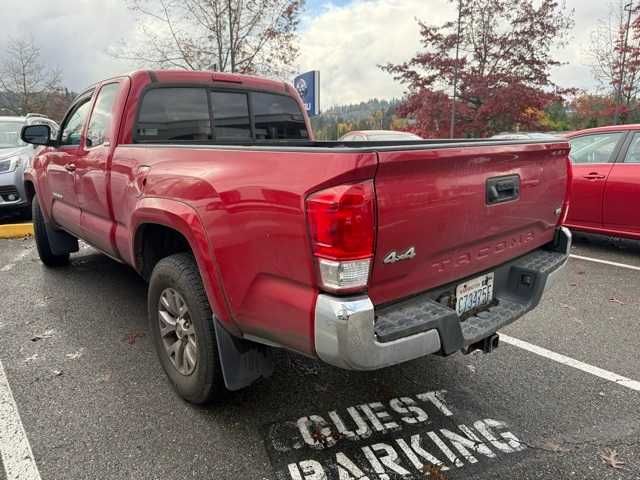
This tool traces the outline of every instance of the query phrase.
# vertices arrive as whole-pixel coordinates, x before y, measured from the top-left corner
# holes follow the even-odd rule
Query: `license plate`
[[[456,311],[459,317],[469,311],[488,304],[493,300],[494,273],[492,272],[470,280],[464,283],[460,284],[456,287]]]

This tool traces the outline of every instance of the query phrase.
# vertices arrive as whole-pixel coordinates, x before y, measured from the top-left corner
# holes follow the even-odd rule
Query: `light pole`
[[[453,83],[453,91],[451,108],[450,131],[450,138],[454,138],[455,132],[456,103],[457,90],[458,74],[459,48],[460,43],[461,27],[462,3],[463,0],[459,0],[458,5],[457,32],[456,42],[455,59]]]
[[[622,53],[622,57],[620,71],[620,82],[618,87],[618,91],[616,96],[616,100],[614,114],[614,125],[617,125],[619,117],[619,105],[622,101],[622,97],[624,81],[624,72],[625,68],[626,52],[628,41],[628,39],[633,2],[630,2],[624,5],[624,10],[628,12],[628,15],[625,32]]]

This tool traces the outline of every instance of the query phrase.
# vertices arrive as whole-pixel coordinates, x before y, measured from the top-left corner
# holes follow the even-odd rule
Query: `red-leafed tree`
[[[550,79],[550,69],[560,64],[551,54],[551,49],[564,42],[565,36],[573,23],[569,12],[555,0],[461,0],[460,5],[460,36],[457,23],[452,21],[436,27],[419,21],[423,50],[403,64],[388,64],[381,67],[408,86],[407,98],[399,108],[398,113],[415,119],[412,130],[425,137],[449,137],[454,78],[457,74],[457,89],[455,136],[485,136],[502,131],[518,129],[524,130],[543,129],[542,110],[560,95]],[[456,61],[456,46],[459,46],[459,57]]]

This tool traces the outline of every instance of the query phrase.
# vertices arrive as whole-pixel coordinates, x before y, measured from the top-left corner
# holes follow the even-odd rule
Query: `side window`
[[[288,96],[267,93],[255,92],[252,94],[253,102],[253,113],[255,117],[255,122],[256,140],[299,139],[308,139],[308,134],[303,115],[297,102],[292,98]]]
[[[640,163],[640,134],[635,133],[625,156],[624,163]]]
[[[170,88],[154,88],[144,95],[140,109],[135,137],[137,141],[148,142],[189,141],[208,140],[212,138],[207,94],[205,88],[190,88],[182,87]]]
[[[621,132],[608,133],[588,135],[577,137],[570,140],[571,148],[570,157],[573,162],[577,164],[602,163],[612,162],[614,159],[612,157],[618,143],[624,134]]]
[[[216,91],[211,92],[211,101],[213,109],[215,138],[224,140],[243,139],[251,138],[251,133],[247,94],[243,93]]]
[[[89,112],[90,102],[91,97],[87,97],[81,101],[67,118],[63,125],[60,144],[63,145],[79,145],[80,143],[83,126]]]
[[[87,147],[98,146],[109,140],[111,134],[110,130],[112,122],[113,112],[112,112],[119,86],[119,83],[112,83],[103,86],[100,91],[95,104],[87,130],[87,139],[86,141]]]

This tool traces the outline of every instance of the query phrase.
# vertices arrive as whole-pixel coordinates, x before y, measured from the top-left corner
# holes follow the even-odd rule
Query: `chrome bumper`
[[[321,293],[317,299],[315,315],[315,341],[316,351],[320,359],[327,363],[341,368],[355,370],[371,370],[393,365],[440,351],[440,338],[436,330],[432,330],[382,344],[377,341],[374,329],[375,314],[373,304],[367,295],[342,299]]]
[[[496,268],[506,270],[505,275],[514,268],[539,275],[539,283],[532,285],[529,298],[514,296],[506,289],[495,294],[499,301],[497,306],[461,322],[455,311],[434,302],[429,293],[384,309],[383,316],[410,320],[414,326],[425,318],[425,308],[441,312],[432,314],[430,320],[424,320],[424,330],[386,342],[380,342],[375,330],[376,312],[373,304],[368,296],[336,297],[325,294],[318,295],[315,310],[315,346],[318,357],[326,363],[345,369],[356,370],[373,370],[397,364],[438,352],[448,355],[494,333],[500,328],[512,322],[537,305],[544,291],[557,281],[567,262],[571,245],[571,232],[563,226],[558,231],[554,245],[553,258],[545,263],[540,261],[541,254],[536,257],[535,252]]]

